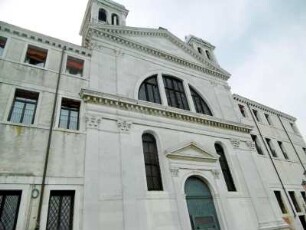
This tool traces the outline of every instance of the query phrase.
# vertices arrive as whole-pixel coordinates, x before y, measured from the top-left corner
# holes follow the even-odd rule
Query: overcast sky
[[[297,124],[302,134],[306,138],[306,0],[300,0],[154,0],[116,0],[123,5],[130,11],[127,20],[127,26],[151,27],[156,28],[160,26],[166,28],[181,39],[186,35],[191,34],[203,38],[216,46],[216,55],[221,66],[232,74],[229,82],[234,92],[297,117]],[[0,20],[77,44],[82,43],[79,34],[79,30],[87,2],[86,0],[0,0]]]

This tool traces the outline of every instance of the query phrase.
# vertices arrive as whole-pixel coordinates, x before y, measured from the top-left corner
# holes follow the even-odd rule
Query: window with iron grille
[[[230,169],[228,165],[227,161],[223,148],[220,144],[215,144],[215,148],[218,155],[220,155],[220,156],[219,160],[222,171],[227,187],[228,191],[236,191],[236,189],[231,173]]]
[[[267,138],[265,138],[266,141],[270,151],[273,157],[277,157],[277,155],[272,144],[271,139]]]
[[[182,81],[173,77],[164,75],[163,78],[165,89],[166,94],[168,103],[169,106],[178,108],[180,109],[189,110],[189,108]]]
[[[289,195],[293,204],[295,208],[296,212],[301,212],[300,206],[299,205],[296,199],[295,192],[293,191],[289,191]]]
[[[0,36],[0,56],[2,56],[4,51],[5,46],[7,41],[7,38]]]
[[[76,130],[80,129],[79,128],[79,116],[80,102],[78,101],[73,100],[65,98],[62,98],[61,109],[60,113],[59,126],[61,128]]]
[[[17,190],[18,191],[4,190],[0,190],[0,229],[7,230],[15,230],[16,228],[17,221],[20,203],[21,195],[22,192]]]
[[[139,89],[138,96],[139,99],[142,100],[151,102],[161,104],[160,94],[159,91],[157,79],[157,74],[146,79],[145,80],[141,85]]]
[[[146,177],[147,183],[147,187],[149,191],[156,190],[163,190],[162,182],[161,177],[159,162],[157,149],[156,142],[155,138],[150,134],[143,134],[142,138],[143,150],[145,165]]]
[[[25,59],[25,63],[26,63],[37,66],[44,67],[46,62],[47,54],[47,50],[42,48],[30,45],[29,44],[27,51]]]
[[[29,124],[33,124],[34,122],[35,115],[39,94],[40,93],[17,89],[16,88],[14,100],[12,106],[8,120],[8,121],[18,123]]]
[[[256,135],[251,135],[251,137],[253,141],[255,144],[256,149],[258,153],[258,154],[263,155],[264,155],[262,150],[258,141],[258,139]]]
[[[69,74],[78,76],[82,77],[83,73],[84,64],[84,60],[83,60],[69,56],[67,57],[66,68],[66,73],[70,73]]]
[[[288,160],[289,158],[285,150],[283,143],[280,141],[278,141],[278,144],[284,156],[284,158]]]
[[[191,94],[194,104],[195,108],[197,113],[200,113],[212,116],[212,115],[211,111],[206,103],[198,93],[190,86],[190,88],[189,86]]]
[[[62,191],[51,191],[50,194],[49,205],[47,221],[47,230],[72,230],[73,226],[73,219],[74,203],[74,199],[75,191],[64,191],[60,190]]]
[[[280,208],[283,214],[286,214],[287,212],[285,205],[282,198],[281,193],[280,191],[274,191],[275,196],[278,202]]]

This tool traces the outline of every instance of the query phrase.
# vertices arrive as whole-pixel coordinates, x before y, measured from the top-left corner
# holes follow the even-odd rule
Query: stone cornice
[[[296,121],[296,118],[292,116],[282,112],[269,107],[254,101],[236,94],[233,94],[233,98],[234,100],[248,104],[249,104],[254,107],[258,108],[262,110],[273,114],[278,115],[294,122]]]
[[[252,127],[247,125],[226,121],[209,116],[195,113],[188,111],[178,109],[138,100],[120,97],[86,89],[83,89],[80,94],[82,99],[87,103],[94,103],[119,109],[124,110],[150,115],[188,122],[200,125],[209,126],[217,128],[245,133],[250,133]]]
[[[168,53],[162,51],[158,49],[153,48],[131,40],[103,30],[90,28],[89,31],[90,36],[97,36],[97,37],[106,39],[111,41],[131,48],[148,54],[153,55],[159,58],[184,66],[206,74],[211,75],[223,80],[228,80],[229,76],[226,75],[217,71],[217,68],[214,68],[214,70],[203,67],[203,66]]]
[[[25,29],[0,21],[0,32],[3,32],[11,34],[15,36],[19,36],[19,37],[23,38],[44,44],[45,45],[52,46],[56,48],[60,48],[60,49],[66,46],[66,50],[85,56],[91,57],[91,51],[86,48],[67,42],[54,38],[38,33]]]
[[[109,33],[118,34],[118,35],[123,34],[133,35],[140,36],[147,36],[164,37],[168,39],[174,44],[181,49],[182,49],[187,53],[195,58],[207,66],[211,69],[225,75],[229,78],[230,77],[230,73],[229,73],[223,69],[217,64],[211,61],[207,58],[204,56],[199,54],[195,49],[191,47],[185,42],[180,39],[166,29],[160,27],[159,29],[145,28],[133,27],[121,26],[103,25],[95,23],[91,27],[99,30],[103,30]]]

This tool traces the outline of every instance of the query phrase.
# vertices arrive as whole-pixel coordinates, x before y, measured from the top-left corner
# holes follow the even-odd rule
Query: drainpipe
[[[283,190],[289,203],[294,216],[295,218],[296,216],[296,214],[293,206],[290,201],[289,197],[287,193],[283,182],[278,171],[273,159],[271,155],[267,145],[261,132],[257,123],[257,121],[254,116],[250,107],[249,103],[247,101],[247,105],[250,112],[254,121],[260,136],[268,153],[268,155],[272,163],[274,169],[281,184]]]
[[[51,144],[53,131],[55,117],[56,107],[58,96],[62,68],[64,55],[66,49],[65,45],[62,50],[60,64],[57,81],[56,89],[54,97],[52,115],[50,124],[49,131],[47,146],[45,158],[43,174],[41,186],[40,196],[36,223],[35,230],[39,230],[40,228],[41,214],[43,200],[44,196],[45,184],[47,170]]]

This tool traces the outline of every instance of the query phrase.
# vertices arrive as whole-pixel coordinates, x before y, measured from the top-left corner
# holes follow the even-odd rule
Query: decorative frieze
[[[81,90],[81,97],[85,102],[99,104],[123,110],[133,111],[134,112],[162,117],[166,117],[170,119],[174,119],[197,124],[202,125],[211,126],[217,128],[234,131],[246,133],[250,133],[252,127],[247,125],[231,122],[225,122],[219,119],[210,116],[199,114],[195,114],[191,112],[178,110],[170,108],[157,105],[148,105],[147,103],[132,99],[124,98],[113,95],[105,94],[89,90]]]
[[[98,129],[100,129],[100,126],[102,121],[102,117],[101,117],[94,115],[87,114],[85,118],[86,124],[87,124],[87,128]]]
[[[230,141],[233,147],[235,148],[239,148],[240,146],[240,140],[236,139],[231,139]]]
[[[120,131],[127,132],[129,132],[131,128],[132,124],[132,122],[123,120],[118,120],[117,123],[117,125]]]

